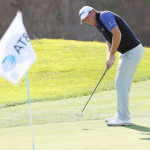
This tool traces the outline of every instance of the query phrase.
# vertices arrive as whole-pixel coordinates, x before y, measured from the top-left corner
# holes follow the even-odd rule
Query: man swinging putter
[[[109,69],[112,67],[116,59],[116,51],[120,52],[118,66],[118,68],[116,76],[116,82],[117,104],[117,113],[114,117],[110,118],[106,118],[106,123],[110,126],[114,126],[131,125],[131,122],[129,110],[129,97],[130,87],[135,73],[139,63],[142,58],[144,53],[144,49],[142,45],[133,32],[129,26],[121,17],[114,13],[109,11],[100,11],[100,12],[89,6],[83,6],[79,12],[80,20],[81,18],[81,23],[85,22],[90,25],[95,26],[99,29],[100,32],[103,36],[106,42],[107,46],[107,52],[106,67],[109,67]]]

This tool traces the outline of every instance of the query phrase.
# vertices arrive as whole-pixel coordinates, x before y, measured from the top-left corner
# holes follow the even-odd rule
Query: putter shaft
[[[83,112],[90,100],[97,88],[104,76],[109,68],[110,67],[107,67],[101,78],[95,88],[88,100],[81,112],[80,114],[84,113]]]

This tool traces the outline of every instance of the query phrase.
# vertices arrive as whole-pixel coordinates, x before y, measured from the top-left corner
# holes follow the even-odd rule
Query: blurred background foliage
[[[89,5],[93,7],[97,10],[103,11],[104,10],[109,10],[114,12],[121,16],[130,26],[137,36],[142,42],[146,46],[150,46],[150,29],[149,31],[150,23],[149,11],[150,9],[150,0],[91,0],[60,0],[25,0],[27,1],[21,0],[0,0],[0,11],[1,9],[0,17],[1,21],[0,26],[0,36],[2,37],[12,20],[15,16],[18,10],[22,11],[24,18],[24,22],[31,39],[38,38],[62,39],[66,39],[86,41],[104,41],[100,35],[97,29],[94,28],[87,25],[80,25],[79,20],[80,22],[79,14],[78,16],[79,11],[82,6]]]

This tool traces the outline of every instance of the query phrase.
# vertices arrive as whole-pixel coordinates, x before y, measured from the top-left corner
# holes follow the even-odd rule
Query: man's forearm
[[[108,56],[107,54],[106,67],[107,67],[111,68],[114,63],[116,59],[116,56],[115,55],[118,48],[120,44],[121,40],[121,33],[117,25],[113,30],[112,28],[112,32],[111,30],[113,36],[112,37],[112,43],[110,49],[108,48],[107,52]],[[108,44],[107,44],[108,46],[110,45]]]
[[[115,53],[116,53],[118,48],[121,41],[121,34],[120,36],[116,35],[113,35],[112,40],[112,45],[110,51],[110,55],[115,55]]]
[[[106,42],[107,46],[107,59],[109,57],[111,48],[111,45],[108,41]]]

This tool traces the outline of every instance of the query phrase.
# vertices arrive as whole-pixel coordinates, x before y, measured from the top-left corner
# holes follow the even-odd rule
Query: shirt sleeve
[[[116,22],[113,14],[110,15],[109,13],[105,13],[101,15],[101,20],[102,22],[109,31],[111,32],[111,31],[114,27],[118,26]]]

